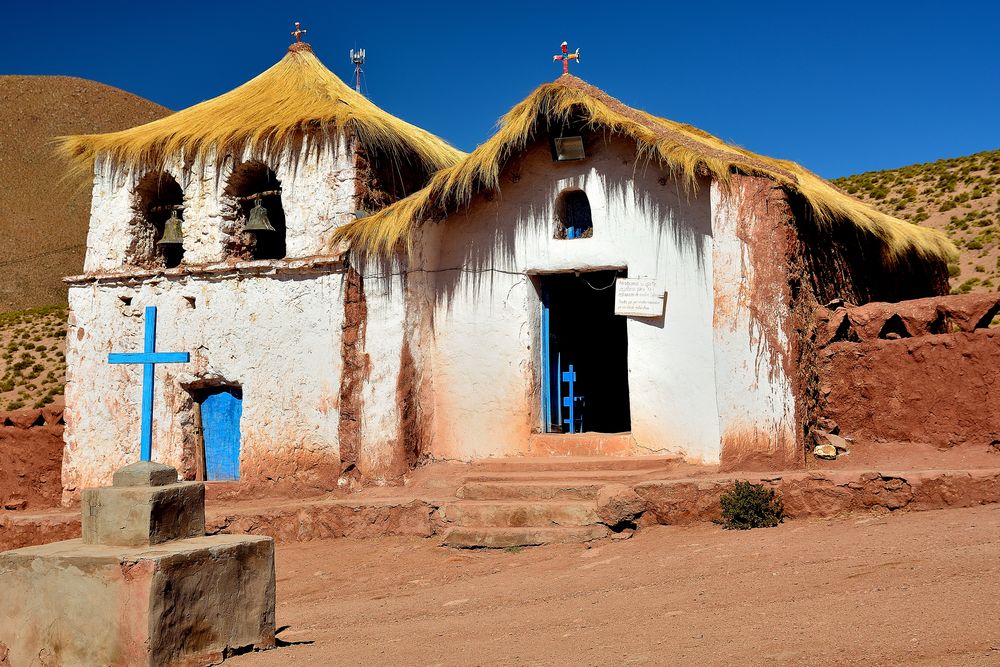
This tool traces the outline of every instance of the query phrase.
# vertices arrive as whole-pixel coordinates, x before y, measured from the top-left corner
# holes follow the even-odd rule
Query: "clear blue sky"
[[[346,81],[352,73],[347,51],[356,45],[367,48],[366,83],[370,97],[382,107],[468,151],[489,136],[497,118],[539,84],[557,77],[561,69],[550,60],[563,39],[581,49],[582,63],[571,71],[630,105],[697,126],[757,152],[793,159],[828,178],[1000,148],[1000,2],[853,2],[700,2],[546,1],[485,3],[475,2],[310,2],[276,1],[44,2],[6,2],[0,42],[0,72],[12,74],[65,74],[97,80],[178,109],[227,91],[275,63],[284,53],[293,21],[301,21],[319,58]]]

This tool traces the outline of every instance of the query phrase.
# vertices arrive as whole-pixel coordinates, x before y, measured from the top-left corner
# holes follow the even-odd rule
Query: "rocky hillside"
[[[81,273],[90,205],[90,189],[62,181],[62,163],[53,157],[53,138],[60,135],[112,131],[145,123],[168,114],[169,110],[142,98],[93,81],[61,76],[0,76],[0,228],[3,232],[0,244],[0,312],[66,302],[66,291],[61,282],[62,276]]]
[[[957,293],[995,291],[1000,290],[1000,149],[963,157],[940,160],[932,163],[912,165],[896,169],[864,173],[838,179],[833,182],[854,196],[870,203],[887,213],[916,224],[930,226],[945,232],[958,247],[961,253],[960,263],[950,266],[952,291]]]

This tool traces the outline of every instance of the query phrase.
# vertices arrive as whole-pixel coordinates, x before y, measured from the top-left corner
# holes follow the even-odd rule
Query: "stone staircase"
[[[443,503],[438,510],[438,518],[444,525],[443,545],[464,548],[498,548],[532,546],[553,543],[581,543],[608,537],[612,531],[599,517],[597,499],[602,489],[613,484],[629,485],[659,476],[677,465],[680,460],[672,457],[597,457],[564,456],[560,457],[534,457],[481,460],[474,463],[456,493],[456,500]]]

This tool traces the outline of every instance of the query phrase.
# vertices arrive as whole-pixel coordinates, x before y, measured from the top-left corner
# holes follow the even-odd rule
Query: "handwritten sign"
[[[616,281],[615,304],[615,315],[642,317],[659,317],[663,315],[664,309],[664,291],[657,291],[655,278],[620,278]]]

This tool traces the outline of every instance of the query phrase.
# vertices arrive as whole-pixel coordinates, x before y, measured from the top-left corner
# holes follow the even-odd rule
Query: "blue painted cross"
[[[578,422],[582,433],[582,415],[576,415],[578,404],[581,404],[583,399],[575,394],[575,385],[577,378],[573,363],[568,365],[568,372],[562,372],[562,382],[568,385],[567,394],[563,398],[563,407],[569,407],[569,418],[563,420],[563,423],[569,425],[569,433],[572,434],[576,432]]]
[[[143,382],[141,432],[141,461],[151,461],[153,391],[155,363],[182,363],[189,362],[191,356],[186,352],[155,352],[156,306],[146,306],[145,313],[144,351],[140,353],[109,353],[108,362],[112,364],[143,364]]]

